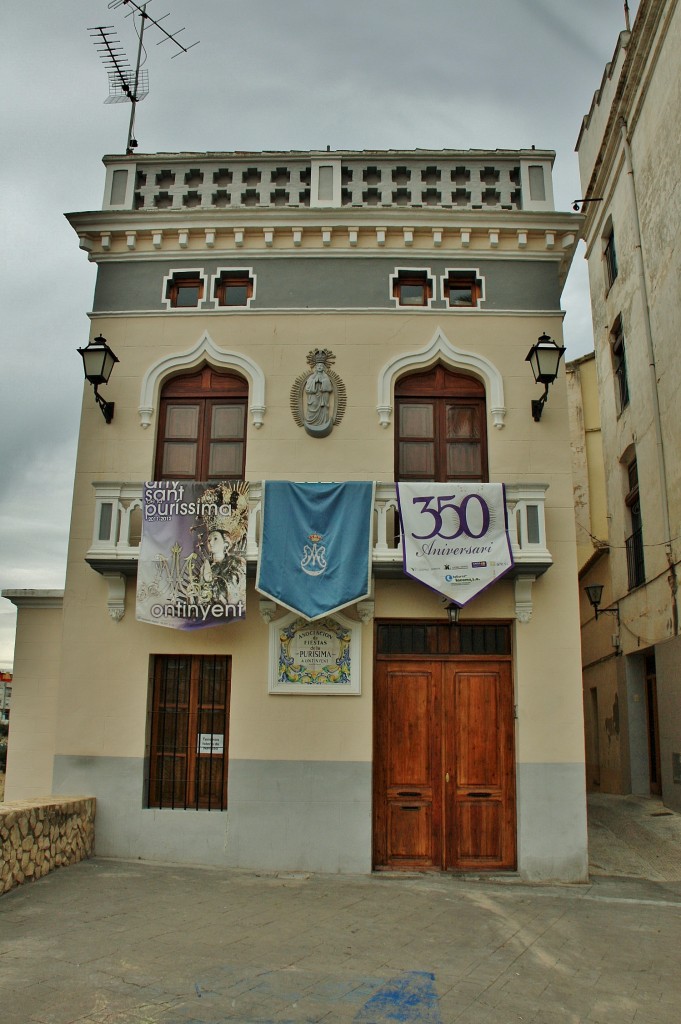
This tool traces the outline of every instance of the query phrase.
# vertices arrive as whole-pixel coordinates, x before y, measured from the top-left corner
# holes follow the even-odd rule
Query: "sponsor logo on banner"
[[[202,482],[184,481],[155,481],[144,484],[142,537],[138,567],[136,616],[139,621],[180,629],[193,629],[217,625],[245,617],[246,581],[246,546],[248,523],[248,484],[241,481]]]
[[[461,606],[465,604],[509,570],[514,563],[506,526],[505,490],[502,484],[466,483],[397,483],[402,532],[404,572]]]

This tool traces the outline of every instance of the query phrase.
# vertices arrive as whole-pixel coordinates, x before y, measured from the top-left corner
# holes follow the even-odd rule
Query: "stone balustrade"
[[[95,822],[95,797],[53,797],[0,804],[0,843],[3,851],[0,860],[0,895],[19,885],[42,877],[53,869],[73,864],[91,856],[94,852]]]

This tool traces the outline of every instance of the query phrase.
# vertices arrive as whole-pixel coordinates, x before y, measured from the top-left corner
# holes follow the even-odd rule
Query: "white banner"
[[[446,483],[397,483],[397,490],[402,530],[404,572],[460,606],[465,604],[507,572],[514,564],[506,524],[505,490],[503,484],[450,482]]]

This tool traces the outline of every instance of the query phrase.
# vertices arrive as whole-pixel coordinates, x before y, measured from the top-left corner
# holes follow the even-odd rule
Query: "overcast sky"
[[[186,46],[199,39],[199,45],[173,60],[171,44],[155,45],[162,35],[152,27],[146,33],[150,94],[138,107],[136,131],[140,152],[280,149],[467,148],[547,148],[558,152],[553,179],[557,208],[564,210],[581,194],[574,146],[581,123],[625,24],[622,0],[341,0],[151,0],[147,12],[179,35]],[[21,0],[3,5],[0,39],[2,228],[0,233],[2,336],[0,374],[0,588],[62,588],[64,581],[69,511],[83,379],[76,347],[87,344],[95,273],[62,213],[101,208],[104,177],[101,156],[125,151],[129,105],[103,105],[108,92],[107,76],[87,31],[90,26],[112,25],[132,64],[138,47],[131,20],[118,0]],[[580,250],[563,296],[568,359],[593,348],[585,264]],[[12,667],[15,608],[3,598],[0,602],[0,667]],[[630,0],[632,20],[639,0]]]

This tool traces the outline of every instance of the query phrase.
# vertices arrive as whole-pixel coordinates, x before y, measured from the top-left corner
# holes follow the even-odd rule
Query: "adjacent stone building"
[[[589,267],[607,502],[607,542],[610,571],[594,564],[589,581],[606,585],[601,605],[619,613],[619,629],[614,615],[595,619],[583,596],[584,643],[609,658],[585,676],[587,706],[597,719],[589,741],[594,752],[600,735],[600,785],[616,792],[658,793],[668,805],[681,811],[681,640],[679,636],[678,574],[681,551],[681,423],[678,408],[681,380],[678,341],[681,334],[681,193],[678,144],[681,133],[681,14],[677,0],[641,0],[632,30],[621,33],[577,141],[586,219],[584,229]],[[622,656],[615,683],[607,641],[597,639],[597,630],[617,634]],[[618,746],[618,772],[610,776],[602,758]]]

